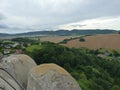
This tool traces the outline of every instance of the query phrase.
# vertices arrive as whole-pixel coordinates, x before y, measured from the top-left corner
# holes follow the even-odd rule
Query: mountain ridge
[[[105,34],[118,33],[118,32],[119,31],[115,30],[110,29],[112,30],[108,29],[90,29],[82,30],[75,29],[71,30],[63,30],[49,31],[38,31],[28,32],[22,33],[12,34],[4,33],[0,33],[0,37],[14,36],[24,36],[37,35],[56,35],[60,36],[73,35],[85,35],[89,34],[87,35],[91,34],[89,35],[94,34]]]

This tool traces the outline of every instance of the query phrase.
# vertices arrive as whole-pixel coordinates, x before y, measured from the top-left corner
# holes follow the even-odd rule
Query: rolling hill
[[[74,29],[76,30],[70,30],[72,31],[67,30],[63,30],[51,31],[41,31],[29,32],[25,33],[13,34],[2,33],[1,32],[0,37],[5,37],[16,36],[14,37],[23,36],[29,36],[42,35],[55,35],[62,36],[75,35],[85,35],[98,34],[105,34],[118,33],[118,31],[114,30],[106,30],[108,29],[103,30],[97,29],[93,30],[89,29],[91,30],[78,30]]]

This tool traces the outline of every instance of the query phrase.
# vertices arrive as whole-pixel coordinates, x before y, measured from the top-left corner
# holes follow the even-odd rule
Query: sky
[[[120,30],[120,0],[0,0],[0,33],[18,33],[36,31],[54,30],[63,29],[71,30],[74,29],[109,29]]]

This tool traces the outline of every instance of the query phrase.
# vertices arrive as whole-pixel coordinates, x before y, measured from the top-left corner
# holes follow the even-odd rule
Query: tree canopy
[[[96,52],[95,50],[91,50],[86,48],[78,48],[80,49],[71,48],[71,49],[60,45],[48,42],[44,42],[39,45],[40,49],[36,49],[31,51],[33,52],[28,52],[30,51],[26,49],[26,53],[32,57],[36,62],[37,64],[48,63],[55,63],[61,66],[67,70],[78,82],[83,90],[118,90],[118,89],[120,90],[120,60],[108,60],[99,58],[95,53]],[[118,55],[117,51],[114,51],[116,56],[117,55]]]

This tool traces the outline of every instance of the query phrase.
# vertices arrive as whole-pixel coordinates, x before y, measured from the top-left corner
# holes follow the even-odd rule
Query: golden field
[[[66,46],[71,48],[74,47],[74,48],[85,47],[92,49],[106,48],[111,49],[120,50],[120,34],[108,34],[106,35],[102,35],[88,36],[84,37],[85,41],[86,42],[80,42],[79,39],[72,40],[70,41],[66,44],[62,44],[60,45]]]

